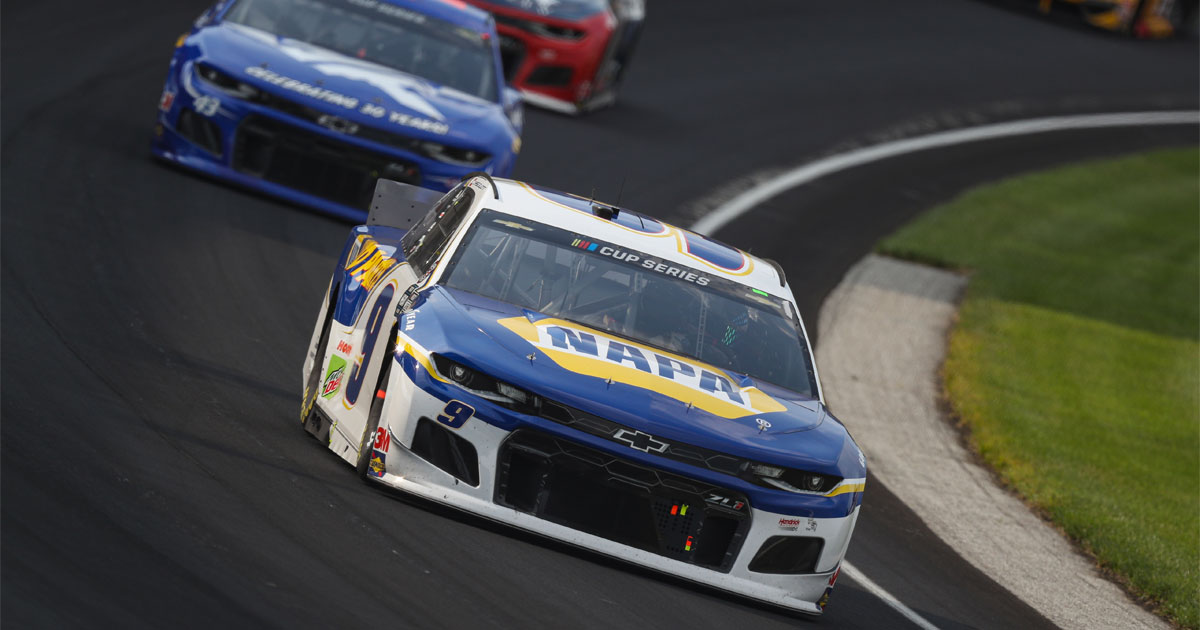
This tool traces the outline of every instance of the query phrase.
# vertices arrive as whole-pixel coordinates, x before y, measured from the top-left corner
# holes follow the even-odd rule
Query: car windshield
[[[477,32],[379,0],[240,0],[226,15],[225,20],[329,49],[348,56],[366,60],[432,81],[470,95],[493,101],[497,100],[493,42]]]
[[[580,324],[701,361],[738,374],[744,374],[815,399],[816,386],[808,351],[791,304],[747,286],[636,251],[593,240],[575,233],[486,209],[480,214],[452,259],[444,285]]]
[[[605,10],[608,5],[608,0],[484,0],[491,4],[518,9],[543,16],[566,20],[578,20],[598,13]]]

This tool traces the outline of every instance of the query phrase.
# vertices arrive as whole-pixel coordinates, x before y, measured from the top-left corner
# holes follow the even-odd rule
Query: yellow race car
[[[1130,34],[1139,38],[1164,38],[1176,35],[1194,11],[1197,3],[1193,0],[1059,0],[1059,2],[1076,5],[1088,24],[1111,31]],[[1039,0],[1039,10],[1047,14],[1053,7],[1055,0]]]

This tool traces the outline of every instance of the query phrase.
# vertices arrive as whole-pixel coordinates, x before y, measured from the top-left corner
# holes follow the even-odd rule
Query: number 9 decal
[[[475,409],[469,405],[457,400],[451,400],[445,406],[442,412],[437,418],[438,421],[445,425],[455,429],[459,428],[474,415]]]

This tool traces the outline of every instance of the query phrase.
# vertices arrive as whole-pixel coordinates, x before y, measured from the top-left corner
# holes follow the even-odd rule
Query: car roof
[[[623,208],[609,219],[593,211],[593,201],[586,198],[513,180],[494,178],[500,200],[494,199],[491,188],[485,183],[479,184],[481,192],[486,191],[483,207],[526,218],[631,249],[730,280],[793,302],[793,296],[776,264],[702,235]],[[599,203],[602,208],[613,208],[608,204]],[[484,181],[479,179],[471,184]]]

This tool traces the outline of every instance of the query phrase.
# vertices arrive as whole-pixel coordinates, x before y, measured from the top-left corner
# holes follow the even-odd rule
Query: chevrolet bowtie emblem
[[[669,445],[656,439],[651,435],[638,431],[631,431],[623,428],[618,430],[612,435],[615,440],[622,442],[635,449],[645,452],[663,453]]]

